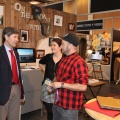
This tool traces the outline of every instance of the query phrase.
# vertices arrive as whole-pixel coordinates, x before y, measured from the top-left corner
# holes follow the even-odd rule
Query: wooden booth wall
[[[40,30],[38,30],[30,29],[30,24],[33,25],[40,25],[40,24],[39,20],[34,20],[26,18],[21,17],[21,12],[16,10],[15,10],[14,6],[15,8],[15,3],[20,3],[21,5],[21,6],[25,7],[25,12],[30,13],[31,13],[31,8],[29,3],[18,1],[20,0],[2,0],[2,2],[1,1],[0,3],[2,3],[5,5],[5,17],[4,24],[5,22],[4,26],[11,26],[17,28],[19,30],[27,30],[29,31],[28,38],[29,36],[28,42],[24,43],[25,42],[19,42],[18,47],[24,47],[28,48],[31,47],[35,48],[36,46],[37,41],[44,37],[41,33]],[[54,36],[55,32],[56,32],[61,36],[67,34],[69,32],[75,32],[75,30],[73,31],[69,31],[68,28],[68,23],[74,23],[76,26],[76,15],[59,11],[48,8],[42,8],[42,14],[46,14],[44,15],[48,18],[50,18],[50,23],[49,21],[51,29],[50,30],[50,36]],[[55,26],[54,23],[54,15],[62,16],[63,17],[63,21],[62,26]],[[43,20],[43,22],[46,22],[46,20]]]
[[[97,19],[104,19],[104,22],[103,29],[99,30],[92,30],[92,34],[94,35],[95,34],[99,34],[104,32],[105,31],[109,33],[110,33],[112,28],[116,29],[120,29],[120,11],[117,11],[111,12],[112,11],[108,12],[104,12],[92,14],[89,13],[89,4],[90,0],[74,0],[75,3],[76,1],[76,8],[75,6],[77,17],[77,21],[85,21],[89,19],[87,18],[91,18],[91,20],[94,19],[92,20]],[[65,9],[66,11],[67,13],[67,9]],[[64,6],[67,7],[67,6],[68,5]]]
[[[103,30],[94,30],[93,33],[96,34],[101,33],[105,31],[109,33],[110,33],[112,28],[116,29],[120,29],[120,11],[116,11],[118,12],[111,12],[105,13],[95,14],[93,15],[93,19],[104,19],[104,21]]]

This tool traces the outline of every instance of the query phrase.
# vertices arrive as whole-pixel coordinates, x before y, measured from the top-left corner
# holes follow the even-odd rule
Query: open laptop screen
[[[96,53],[95,54],[91,54],[91,60],[102,60],[102,54]]]

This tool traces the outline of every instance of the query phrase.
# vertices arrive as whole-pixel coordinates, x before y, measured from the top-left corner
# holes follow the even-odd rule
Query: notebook
[[[114,110],[120,110],[120,99],[115,98],[113,97],[109,97],[97,96],[97,100],[101,108],[111,109]]]
[[[88,103],[84,104],[84,107],[87,108],[88,108],[95,111],[109,116],[114,117],[115,117],[120,114],[120,111],[116,110],[105,109],[101,108],[98,102],[98,101],[95,100],[95,101]]]

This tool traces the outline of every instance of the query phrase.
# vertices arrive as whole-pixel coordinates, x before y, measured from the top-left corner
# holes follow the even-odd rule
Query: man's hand
[[[24,98],[20,100],[20,104],[23,105],[25,104],[25,95]]]
[[[52,82],[52,83],[48,85],[54,88],[54,89],[61,88],[61,83],[63,82]]]
[[[47,86],[47,88],[48,92],[52,92],[54,90],[49,86]]]

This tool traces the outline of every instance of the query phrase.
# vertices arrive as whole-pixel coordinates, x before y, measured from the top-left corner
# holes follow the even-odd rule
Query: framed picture
[[[73,23],[68,23],[68,30],[71,31],[75,31],[75,24]]]
[[[4,26],[4,17],[5,19],[4,14],[4,5],[2,4],[0,4],[0,28],[3,28]]]
[[[63,17],[61,16],[55,15],[54,18],[54,25],[58,26],[62,26]]]
[[[105,46],[105,42],[103,41],[101,41],[100,44],[101,48],[103,46]]]
[[[53,39],[53,37],[49,37],[49,47],[50,45],[50,44]]]
[[[20,41],[23,42],[28,42],[28,30],[22,30],[21,28],[20,33]]]
[[[39,59],[40,59],[45,56],[45,50],[36,50],[36,58]]]

